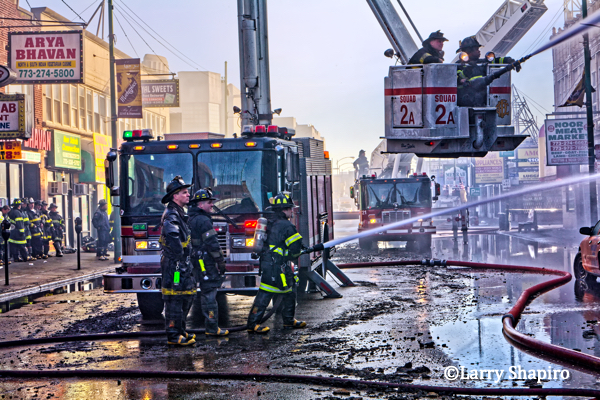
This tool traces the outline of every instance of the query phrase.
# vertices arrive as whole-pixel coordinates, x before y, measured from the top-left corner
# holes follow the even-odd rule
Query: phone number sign
[[[83,36],[81,31],[60,31],[55,32],[9,32],[8,51],[8,59],[9,67],[16,72],[17,83],[28,84],[65,83],[83,83]]]
[[[0,142],[0,160],[18,160],[22,159],[21,143],[17,141],[8,141],[6,142]]]

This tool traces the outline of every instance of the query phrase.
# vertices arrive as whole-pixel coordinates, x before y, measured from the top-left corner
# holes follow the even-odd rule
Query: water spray
[[[429,214],[421,215],[372,229],[350,236],[318,244],[303,251],[307,253],[314,251],[321,251],[346,242],[382,233],[390,229],[398,228],[415,223],[422,219],[427,219],[456,212],[492,202],[506,199],[543,190],[548,190],[565,186],[582,183],[592,180],[600,178],[600,174],[579,176],[536,185],[508,193],[502,194],[493,198],[488,198],[464,204],[451,208],[437,211],[433,211]]]

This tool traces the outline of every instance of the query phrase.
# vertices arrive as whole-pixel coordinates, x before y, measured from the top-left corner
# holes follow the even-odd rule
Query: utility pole
[[[588,154],[589,175],[593,175],[595,172],[595,161],[594,138],[594,127],[592,103],[591,78],[591,58],[589,44],[589,37],[588,33],[583,34],[584,57],[585,79],[586,107],[587,117]],[[594,224],[598,221],[598,204],[596,184],[595,180],[589,180],[590,202],[590,211],[591,223]],[[587,18],[587,0],[582,0],[582,19]]]
[[[108,0],[109,43],[110,85],[110,100],[112,148],[117,149],[118,145],[117,118],[117,107],[116,102],[117,98],[115,76],[114,38],[113,21],[113,0]],[[114,197],[111,202],[113,205],[113,214],[114,218],[113,225],[113,232],[115,233],[114,248],[114,263],[118,264],[121,257],[121,227],[120,212],[116,210],[115,203],[119,201],[118,197]],[[114,162],[114,182],[119,182],[119,161]]]

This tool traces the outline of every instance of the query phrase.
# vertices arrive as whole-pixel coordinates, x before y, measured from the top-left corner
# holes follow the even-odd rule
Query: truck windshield
[[[121,208],[125,214],[136,215],[143,215],[162,214],[165,208],[161,201],[162,197],[166,194],[166,187],[176,175],[180,175],[186,184],[192,183],[193,175],[193,155],[188,153],[156,154],[131,155],[127,163],[127,187],[122,189],[128,194],[124,199],[125,206]]]
[[[214,196],[218,198],[215,205],[228,214],[234,214],[255,213],[264,210],[269,204],[268,199],[276,194],[277,174],[275,169],[276,161],[274,152],[253,151],[234,151],[230,152],[199,152],[197,161],[198,181],[202,187],[212,187]]]
[[[423,181],[421,182],[394,182],[368,183],[365,187],[364,199],[365,201],[364,206],[368,209],[378,209],[400,207],[431,207],[432,203],[430,181]]]

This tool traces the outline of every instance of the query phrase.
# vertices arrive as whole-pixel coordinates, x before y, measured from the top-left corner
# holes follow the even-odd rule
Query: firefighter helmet
[[[99,203],[99,207],[101,207],[108,204],[106,200],[107,199],[100,199],[98,205]]]
[[[459,41],[459,48],[456,52],[456,53],[460,53],[461,51],[465,51],[472,48],[476,47],[479,48],[483,46],[478,42],[476,36],[471,36],[466,38],[461,41]]]
[[[49,206],[49,208],[50,210],[55,209],[57,209],[58,208],[56,204],[55,203],[51,203]]]
[[[36,201],[32,198],[29,198],[28,203],[30,204],[34,204],[35,202]]]
[[[272,208],[278,209],[289,208],[294,208],[295,206],[292,200],[288,195],[283,193],[279,193],[274,198],[273,197]]]
[[[206,187],[208,188],[200,189],[195,192],[194,196],[190,199],[190,203],[196,203],[202,201],[218,200],[217,198],[213,197],[212,189],[210,187]]]
[[[182,189],[189,188],[192,184],[185,184],[185,183],[181,176],[177,175],[169,184],[166,189],[167,193],[162,199],[162,203],[165,204],[171,201],[173,194]]]
[[[19,198],[15,198],[13,201],[12,205],[13,207],[18,206],[22,204],[22,200]]]
[[[424,46],[426,45],[433,40],[434,40],[438,39],[443,41],[444,42],[449,40],[443,36],[445,35],[439,30],[435,32],[432,32],[427,39],[422,42],[423,47]]]

